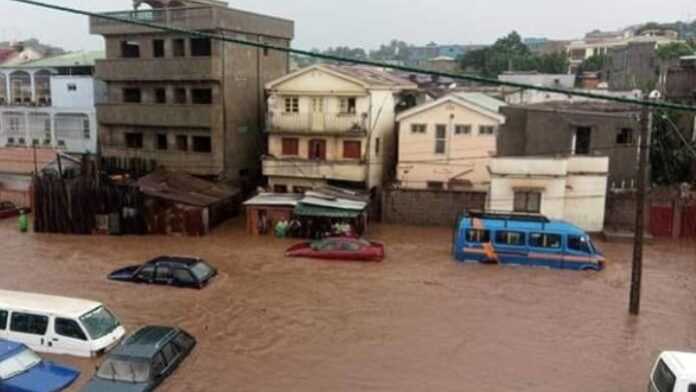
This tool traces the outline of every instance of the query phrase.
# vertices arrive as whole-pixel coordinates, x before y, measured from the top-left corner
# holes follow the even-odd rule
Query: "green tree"
[[[692,142],[686,135],[688,134],[680,124],[684,124],[680,117],[685,114],[669,111],[657,111],[653,118],[653,124],[651,150],[651,168],[652,182],[661,185],[672,185],[692,180],[694,159],[692,152],[685,143],[689,143],[696,151],[696,143]]]
[[[460,59],[460,65],[463,70],[469,72],[475,72],[487,77],[495,78],[502,73],[509,70],[516,71],[537,71],[543,73],[567,73],[568,63],[567,55],[562,52],[540,55],[534,55],[523,42],[521,37],[517,32],[513,32],[498,40],[490,47],[469,52]]]
[[[597,72],[601,71],[608,59],[607,55],[594,55],[584,60],[578,69],[578,73],[587,72]]]
[[[673,60],[683,56],[692,55],[696,52],[696,48],[694,47],[692,42],[675,42],[658,47],[657,51],[657,55],[660,60],[665,61]]]
[[[395,60],[404,61],[408,60],[409,56],[409,51],[410,45],[406,42],[394,39],[387,45],[381,45],[379,49],[374,51],[370,51],[370,58],[374,60],[381,61],[388,61]]]

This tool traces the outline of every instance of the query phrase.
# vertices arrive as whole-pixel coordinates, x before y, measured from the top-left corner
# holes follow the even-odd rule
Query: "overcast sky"
[[[584,0],[580,1],[558,0],[325,0],[237,0],[229,2],[232,7],[288,18],[296,21],[296,38],[293,45],[298,48],[321,48],[343,45],[373,48],[394,38],[417,44],[425,44],[431,41],[439,43],[487,44],[515,29],[525,37],[538,36],[561,39],[577,38],[594,29],[611,30],[648,21],[668,22],[696,18],[696,2],[692,0]],[[24,39],[31,37],[72,50],[85,49],[101,49],[104,43],[100,38],[89,35],[86,17],[70,15],[50,10],[46,10],[8,0],[1,0],[0,40]],[[95,11],[122,10],[130,8],[133,3],[129,0],[44,0],[49,3]]]

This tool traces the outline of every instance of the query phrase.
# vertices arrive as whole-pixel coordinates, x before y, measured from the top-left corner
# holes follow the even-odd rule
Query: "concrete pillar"
[[[56,117],[55,113],[51,113],[49,114],[50,118],[50,125],[51,141],[51,145],[54,149],[55,148],[57,147],[56,126]]]
[[[30,76],[31,92],[31,99],[32,103],[36,103],[37,102],[37,98],[36,87],[35,78],[36,72],[34,71],[29,71]]]
[[[5,77],[6,89],[7,97],[7,101],[8,103],[12,103],[12,95],[10,79],[10,73],[4,73]]]
[[[24,129],[26,146],[30,146],[32,145],[32,141],[29,123],[29,111],[24,111]]]

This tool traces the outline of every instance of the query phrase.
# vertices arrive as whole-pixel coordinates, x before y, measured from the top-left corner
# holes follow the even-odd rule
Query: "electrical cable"
[[[53,10],[92,17],[94,18],[141,26],[158,30],[227,42],[264,49],[284,52],[304,56],[339,62],[363,65],[453,79],[492,85],[504,86],[574,96],[641,106],[691,112],[696,112],[696,107],[674,103],[640,99],[606,96],[599,94],[560,88],[538,86],[522,83],[504,81],[476,76],[427,70],[411,67],[391,64],[368,60],[354,59],[279,46],[228,37],[220,34],[214,34],[151,23],[146,21],[126,18],[117,15],[123,15],[123,13],[98,13],[62,6],[55,5],[32,0],[8,0],[20,3]]]

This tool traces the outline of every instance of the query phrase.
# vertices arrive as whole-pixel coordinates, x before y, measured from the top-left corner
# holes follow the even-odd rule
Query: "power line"
[[[126,18],[110,14],[96,13],[73,8],[55,5],[32,0],[9,0],[16,2],[59,11],[129,24],[137,25],[158,30],[233,43],[268,50],[272,50],[332,61],[371,66],[409,72],[486,84],[510,87],[576,96],[606,101],[610,101],[647,107],[669,109],[681,111],[696,112],[696,107],[674,103],[621,97],[611,97],[599,94],[560,88],[547,87],[487,78],[471,75],[458,74],[427,70],[417,68],[384,63],[369,60],[353,59],[262,43],[228,37],[220,34],[214,34],[184,29],[133,19]]]

